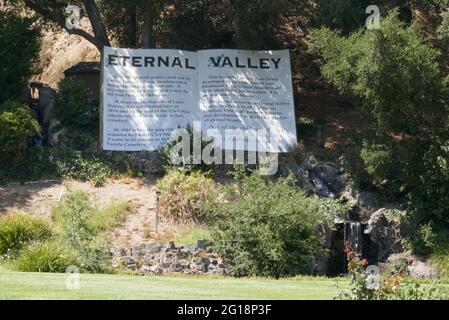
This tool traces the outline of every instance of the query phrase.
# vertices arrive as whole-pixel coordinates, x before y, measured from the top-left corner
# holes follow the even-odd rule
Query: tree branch
[[[103,46],[110,46],[110,41],[109,41],[105,25],[100,13],[97,5],[94,0],[84,0],[82,1],[92,26],[95,37],[97,39],[101,42]],[[103,49],[101,47],[100,51]]]

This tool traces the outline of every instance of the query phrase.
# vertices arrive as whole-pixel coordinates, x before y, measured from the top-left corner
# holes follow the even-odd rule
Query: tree
[[[101,51],[104,46],[110,46],[110,43],[105,25],[101,14],[95,0],[6,0],[7,4],[11,4],[17,7],[22,6],[33,11],[43,18],[45,22],[50,22],[65,30],[70,34],[81,36],[96,46]],[[66,23],[66,13],[65,11],[68,5],[78,5],[83,8],[88,17],[93,29],[93,35],[82,29],[72,28],[67,28]]]
[[[33,74],[33,63],[39,51],[39,30],[34,27],[33,23],[33,19],[25,18],[20,18],[8,9],[0,10],[0,83],[1,87],[0,94],[0,104],[9,99],[18,98],[23,88],[28,77]]]
[[[114,0],[4,0],[17,6],[22,6],[37,13],[43,20],[64,29],[70,34],[74,34],[82,37],[92,43],[101,51],[104,46],[110,46],[112,40],[121,45],[133,47],[179,46],[192,49],[227,46],[254,49],[266,49],[280,46],[275,41],[276,32],[283,15],[296,10],[300,10],[309,3],[304,0],[255,0],[251,1],[233,0],[216,1],[212,0],[156,0],[152,1],[140,0],[119,1]],[[66,16],[65,9],[69,4],[80,6],[89,19],[93,29],[93,35],[82,29],[67,29],[66,24]]]
[[[403,196],[409,202],[411,211],[415,213],[419,223],[426,223],[431,220],[438,222],[449,224],[449,197],[446,193],[449,189],[449,130],[447,98],[448,88],[438,62],[440,52],[424,41],[414,26],[408,26],[399,20],[397,12],[393,12],[386,18],[381,21],[381,30],[361,30],[344,38],[337,32],[326,28],[312,31],[311,51],[319,55],[324,61],[321,74],[344,94],[354,97],[368,120],[369,126],[364,128],[360,156],[376,187],[389,191],[387,193]]]

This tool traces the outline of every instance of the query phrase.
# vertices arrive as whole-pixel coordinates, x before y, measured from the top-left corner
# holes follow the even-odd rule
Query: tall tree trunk
[[[128,34],[129,41],[129,45],[132,49],[137,47],[137,13],[136,6],[133,5],[129,8],[128,13],[129,19],[128,24],[128,28],[129,36]]]
[[[154,14],[150,4],[146,3],[144,8],[143,15],[143,21],[142,40],[142,44],[143,48],[150,48],[154,47],[153,34]]]
[[[103,46],[98,50],[102,51],[104,45],[105,46],[110,46],[110,41],[109,41],[105,25],[100,13],[97,5],[94,0],[83,0],[83,4],[87,13],[89,19],[92,26],[95,37],[99,42]]]

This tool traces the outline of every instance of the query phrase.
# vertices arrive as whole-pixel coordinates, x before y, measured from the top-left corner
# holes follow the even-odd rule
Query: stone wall
[[[204,240],[200,240],[194,245],[176,246],[174,242],[170,242],[166,244],[153,243],[129,248],[119,248],[113,254],[113,267],[143,273],[163,274],[166,273],[181,273],[191,275],[221,275],[226,273],[223,260],[208,247],[208,242]]]

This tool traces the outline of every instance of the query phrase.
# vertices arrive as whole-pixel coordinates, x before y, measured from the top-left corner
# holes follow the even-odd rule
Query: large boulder
[[[377,261],[386,261],[390,254],[403,251],[400,235],[400,222],[387,216],[388,209],[382,208],[372,214],[367,227],[365,230],[365,234],[369,234],[372,250],[375,253]]]

